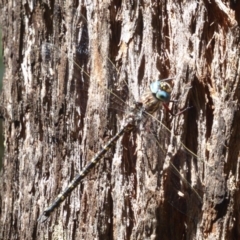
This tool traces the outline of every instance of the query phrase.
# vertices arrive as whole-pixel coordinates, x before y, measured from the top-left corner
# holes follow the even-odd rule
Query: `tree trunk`
[[[2,0],[1,10],[5,67],[1,107],[4,119],[5,153],[0,183],[1,188],[0,207],[1,216],[0,239],[240,239],[238,202],[240,197],[238,190],[239,178],[240,121],[239,105],[240,91],[239,86],[239,37],[240,5],[237,1],[223,2],[219,0],[203,1],[114,1],[90,2],[80,1],[75,4],[71,1],[25,2],[16,1],[8,2]],[[134,100],[140,101],[143,94],[155,80],[174,76],[172,98],[179,101],[168,105],[176,112],[188,106],[193,108],[173,118],[162,107],[154,117],[143,118],[142,123],[129,134],[125,134],[62,204],[43,223],[36,221],[44,210],[103,146],[121,127]]]

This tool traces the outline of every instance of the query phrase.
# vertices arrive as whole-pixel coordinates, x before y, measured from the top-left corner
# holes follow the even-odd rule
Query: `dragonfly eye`
[[[153,82],[150,86],[151,91],[155,96],[155,97],[161,101],[168,102],[170,101],[171,93],[172,89],[170,85],[168,83],[159,81],[157,81]]]
[[[169,102],[170,100],[170,94],[167,92],[162,90],[158,90],[158,91],[155,95],[156,98],[160,100],[165,102]]]

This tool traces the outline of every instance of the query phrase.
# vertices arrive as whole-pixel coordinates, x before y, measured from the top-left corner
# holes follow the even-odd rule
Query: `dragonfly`
[[[152,118],[161,124],[162,128],[171,135],[171,131],[166,126],[153,116],[154,113],[163,106],[169,114],[170,114],[174,117],[183,113],[191,107],[187,107],[175,114],[169,109],[168,104],[172,102],[174,105],[177,101],[171,99],[172,88],[170,83],[167,82],[175,79],[172,77],[169,78],[155,81],[151,83],[148,90],[143,94],[139,102],[134,102],[130,108],[130,112],[125,115],[124,122],[120,129],[99,151],[89,162],[73,179],[69,184],[55,199],[43,212],[38,219],[39,222],[45,222],[54,210],[58,208],[60,205],[72,192],[82,181],[83,179],[87,177],[90,172],[103,158],[109,149],[116,144],[116,143],[121,137],[125,135],[129,135],[132,131],[138,127],[140,123],[144,122],[146,118]],[[84,43],[80,44],[78,51],[81,56],[86,56],[89,54],[88,45],[85,40]],[[182,181],[189,184],[181,175],[177,169],[174,164],[170,163],[170,166],[175,175],[182,178]],[[195,158],[199,157],[189,149],[180,141],[179,145],[180,144],[184,150],[186,152]],[[201,203],[201,198],[197,191],[193,190],[197,197],[199,202]],[[87,35],[86,30],[86,25],[83,25],[82,32],[83,30],[83,34]],[[112,91],[108,91],[112,94],[118,99],[119,97],[115,95]],[[48,58],[48,54],[45,50],[45,58]],[[156,142],[159,142],[157,138],[156,136]],[[169,203],[174,206],[173,202]],[[181,195],[180,191],[178,195]]]
[[[137,126],[140,121],[143,114],[147,115],[151,115],[163,104],[168,110],[166,103],[170,102],[170,97],[172,89],[169,83],[164,82],[173,78],[168,78],[170,79],[165,79],[161,81],[157,81],[153,82],[150,86],[150,90],[145,93],[141,102],[136,103],[126,118],[126,121],[123,126],[106,144],[93,158],[85,168],[79,173],[75,177],[67,187],[54,201],[48,208],[44,210],[43,214],[39,220],[44,219],[50,215],[50,213],[54,211],[70,194],[95,166],[104,156],[106,152],[110,149],[123,134],[127,133],[127,134],[131,132]],[[189,108],[187,108],[180,112],[182,113]]]

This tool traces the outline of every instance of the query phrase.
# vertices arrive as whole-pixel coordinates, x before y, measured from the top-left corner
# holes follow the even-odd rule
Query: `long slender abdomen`
[[[59,194],[52,204],[47,208],[45,209],[43,213],[38,219],[38,221],[43,222],[47,220],[47,219],[54,210],[55,209],[64,201],[77,186],[81,181],[95,166],[104,156],[106,153],[116,142],[125,132],[130,132],[134,127],[133,123],[132,125],[132,120],[130,120],[123,126],[115,136],[111,138],[103,148],[96,154],[85,168],[78,174],[75,177],[63,192]]]

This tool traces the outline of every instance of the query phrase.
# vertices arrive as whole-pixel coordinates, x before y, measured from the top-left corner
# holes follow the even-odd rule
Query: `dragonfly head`
[[[150,87],[151,91],[157,99],[163,102],[169,102],[171,97],[172,87],[168,83],[161,81],[156,81],[152,83],[151,83]]]

